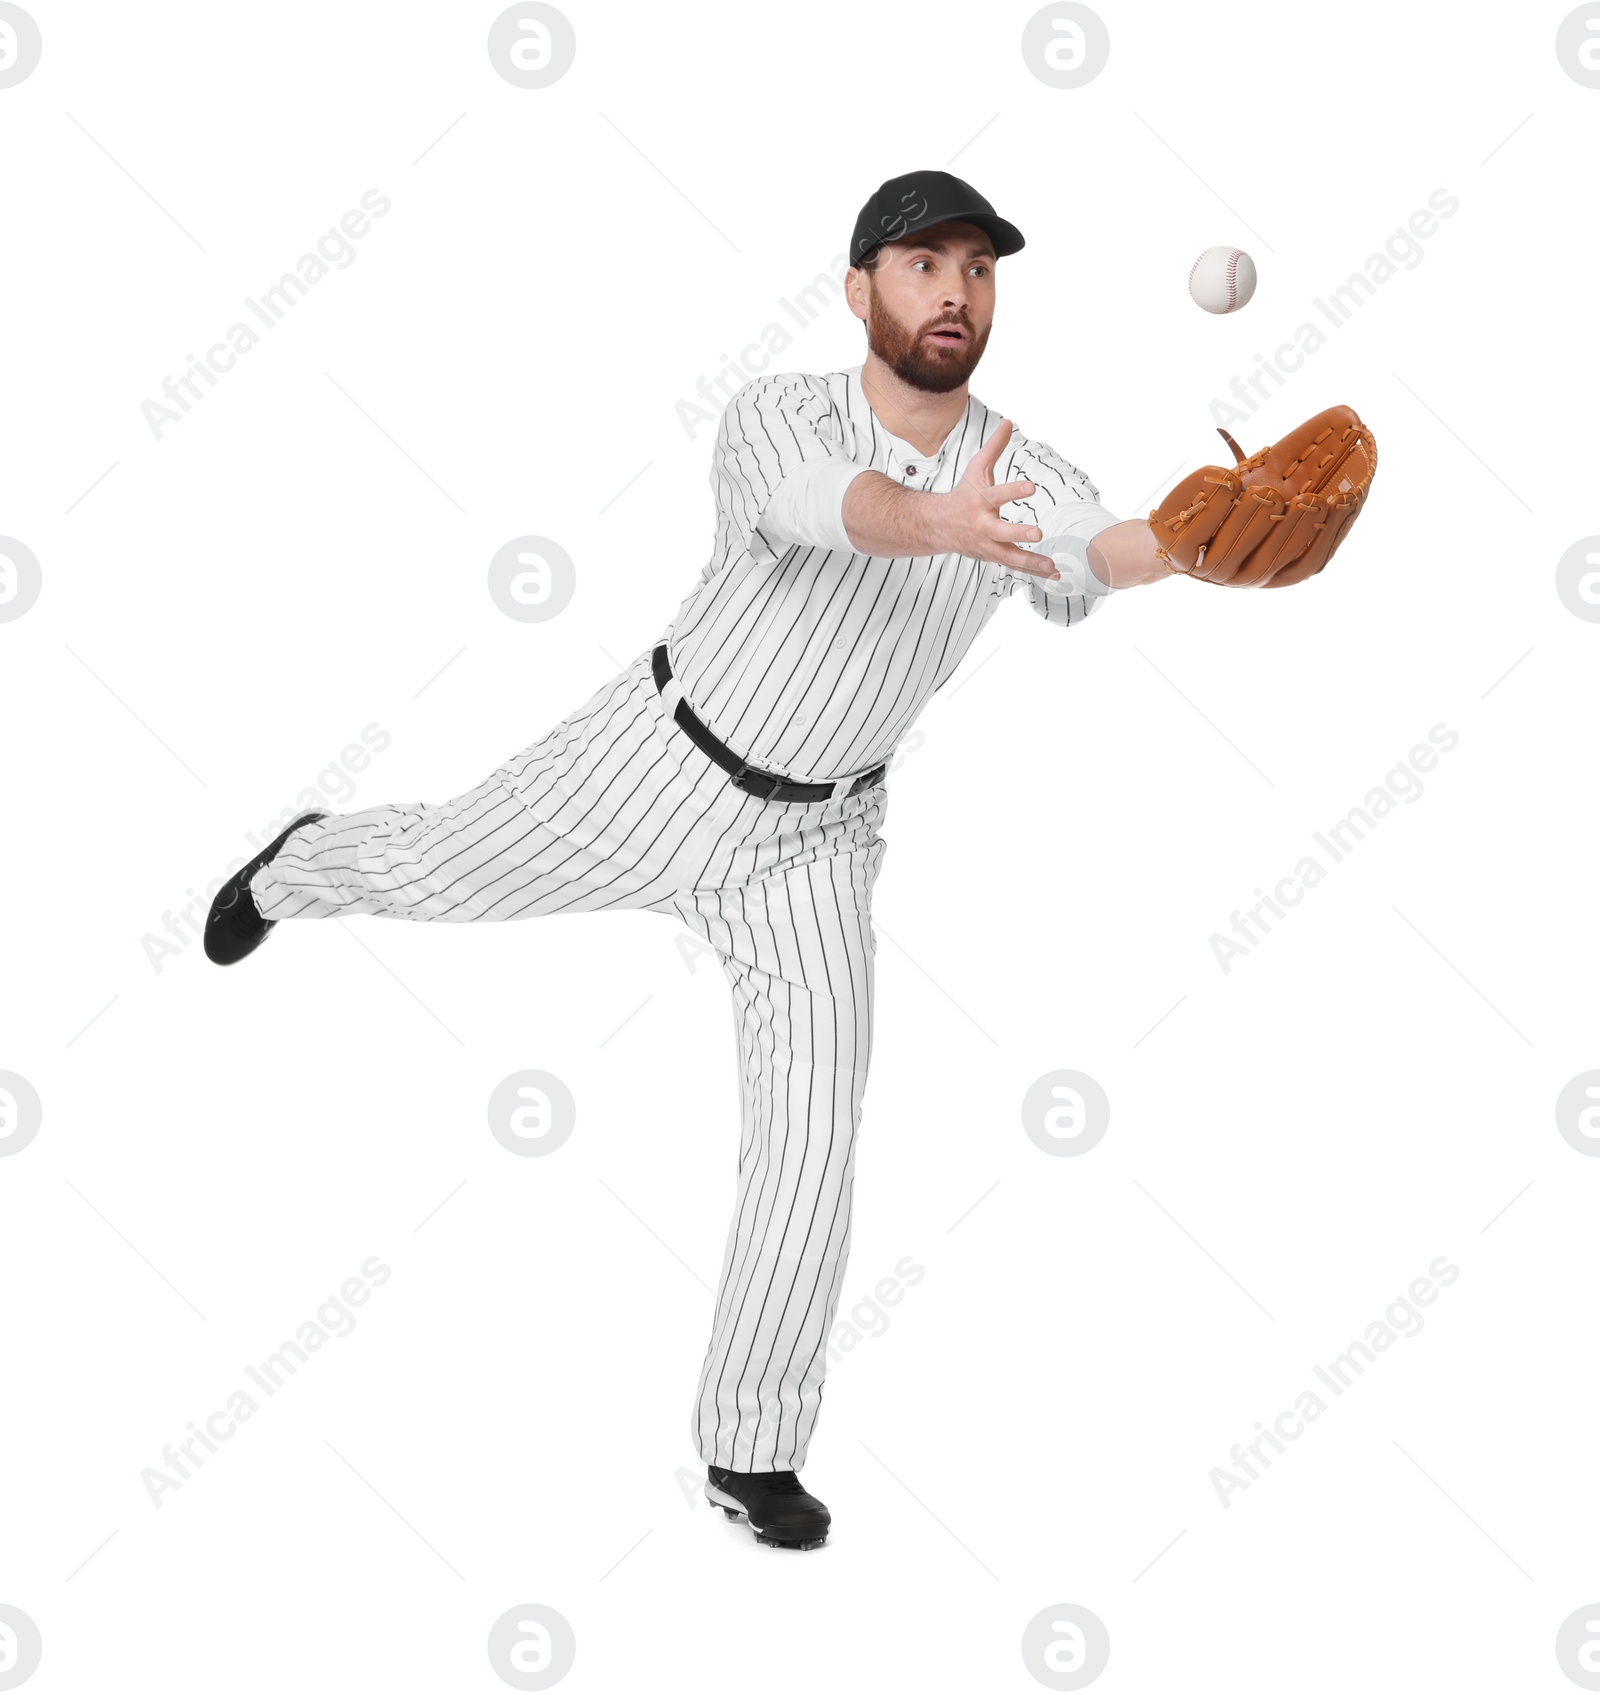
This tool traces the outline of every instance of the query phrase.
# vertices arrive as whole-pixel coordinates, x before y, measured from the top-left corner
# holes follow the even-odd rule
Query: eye
[[[931,261],[924,259],[919,259],[912,262],[913,269],[931,264]]]

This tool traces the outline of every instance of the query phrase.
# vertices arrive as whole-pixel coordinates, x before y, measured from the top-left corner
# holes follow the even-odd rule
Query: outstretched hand
[[[1052,581],[1060,574],[1050,557],[1025,549],[1017,543],[1042,541],[1042,532],[1038,527],[1006,521],[999,516],[1000,506],[1033,495],[1036,486],[1029,480],[1019,480],[1000,485],[994,483],[994,468],[1012,433],[1010,420],[1002,420],[990,437],[973,456],[956,488],[936,498],[945,503],[944,527],[948,533],[947,550],[1009,567]]]

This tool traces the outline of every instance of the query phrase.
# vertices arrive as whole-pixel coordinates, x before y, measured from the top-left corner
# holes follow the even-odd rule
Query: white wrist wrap
[[[1061,574],[1060,580],[1036,579],[1047,594],[1101,596],[1113,592],[1112,587],[1098,577],[1089,563],[1088,548],[1090,541],[1101,532],[1123,521],[1102,507],[1092,503],[1083,503],[1081,510],[1059,509],[1046,521],[1053,527],[1041,542],[1025,545],[1052,558]]]

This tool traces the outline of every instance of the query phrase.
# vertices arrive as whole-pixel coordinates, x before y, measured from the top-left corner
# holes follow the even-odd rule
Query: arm
[[[1041,539],[1039,528],[999,519],[998,507],[1036,492],[1028,479],[994,486],[994,464],[1011,435],[1011,423],[1003,420],[967,465],[958,487],[944,494],[909,490],[882,474],[857,465],[845,455],[839,422],[824,389],[805,376],[793,373],[753,380],[733,396],[720,421],[710,476],[718,498],[720,559],[742,549],[765,563],[795,544],[890,558],[954,553],[998,563],[1053,582],[1058,572],[1050,559],[1016,544]]]
[[[851,480],[843,495],[841,518],[852,547],[860,553],[883,557],[919,557],[949,553],[990,561],[1051,581],[1059,575],[1051,560],[1018,544],[1041,541],[1043,532],[1038,527],[1000,519],[1000,506],[1035,494],[1035,484],[1027,479],[994,485],[994,465],[1011,434],[1010,422],[1003,420],[971,460],[956,487],[945,494],[908,490],[881,473],[865,470]]]
[[[1141,520],[1120,520],[1100,502],[1099,492],[1090,479],[1046,444],[1021,439],[1016,445],[1009,470],[1029,477],[1040,487],[1038,497],[1017,503],[1043,530],[1045,538],[1037,550],[1053,558],[1061,571],[1060,580],[1043,585],[1049,593],[1102,597],[1112,591],[1141,586],[1171,576],[1152,528]],[[1036,610],[1046,610],[1037,604],[1039,585],[1029,584]]]
[[[1087,561],[1096,578],[1109,588],[1120,589],[1145,585],[1169,577],[1173,572],[1158,556],[1159,544],[1147,521],[1133,519],[1117,523],[1096,534],[1087,544]]]
[[[1003,419],[969,463],[957,488],[944,494],[910,490],[881,473],[860,467],[820,446],[813,394],[790,386],[804,379],[784,378],[778,387],[754,382],[736,396],[726,412],[718,452],[736,466],[751,457],[747,443],[758,435],[773,447],[775,476],[748,471],[739,478],[756,511],[749,527],[751,552],[797,544],[883,557],[921,557],[951,552],[996,563],[1066,589],[1060,570],[1048,553],[1030,551],[1024,544],[1043,540],[1039,526],[1000,519],[999,508],[1015,500],[1032,516],[1032,496],[1051,493],[1026,476],[995,486],[994,466],[1012,438],[1012,425]],[[1132,521],[1117,526],[1101,577],[1087,588],[1092,595],[1154,578],[1140,577],[1133,532],[1144,531],[1152,564],[1156,544],[1149,528]],[[1049,449],[1031,449],[1052,481],[1064,485]],[[732,446],[739,441],[747,444],[743,456]]]
[[[840,422],[822,383],[801,373],[787,373],[753,379],[735,394],[720,419],[712,457],[711,478],[718,514],[718,564],[743,551],[766,563],[795,543],[849,549],[850,543],[837,519],[846,484],[862,470],[845,456]]]
[[[1029,607],[1046,621],[1068,625],[1084,621],[1112,592],[1151,582],[1170,574],[1157,557],[1157,543],[1149,526],[1137,520],[1123,521],[1100,503],[1099,491],[1088,476],[1043,443],[1016,437],[1006,469],[1010,476],[1026,476],[1037,485],[1037,495],[1017,502],[1018,511],[1031,519],[1044,538],[1036,551],[1053,559],[1060,571],[1058,579],[1025,579],[1024,586]],[[1018,579],[1008,576],[1004,592],[1012,593]]]

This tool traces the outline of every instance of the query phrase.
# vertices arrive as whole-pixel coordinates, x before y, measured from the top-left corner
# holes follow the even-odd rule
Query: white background
[[[808,1692],[840,1679],[932,1690],[1037,1689],[1019,1650],[1026,1622],[1059,1601],[1091,1608],[1111,1633],[1103,1690],[1566,1689],[1554,1633],[1600,1592],[1593,1556],[1597,1164],[1557,1135],[1556,1093],[1599,1059],[1595,1027],[1593,683],[1600,632],[1557,598],[1555,561],[1596,522],[1591,163],[1600,96],[1563,74],[1553,47],[1563,8],[1110,4],[1110,65],[1084,89],[1051,89],[1022,60],[1028,5],[568,6],[578,57],[552,88],[513,88],[484,50],[496,5],[36,5],[43,61],[0,100],[6,238],[1,527],[40,558],[39,602],[0,630],[6,809],[0,1059],[43,1099],[39,1136],[0,1169],[5,1401],[0,1593],[43,1632],[37,1690],[503,1689],[484,1652],[491,1622],[522,1601],[556,1607],[576,1630],[575,1691],[683,1680]],[[661,633],[709,555],[709,424],[690,438],[674,408],[842,254],[857,207],[886,176],[950,167],[1024,229],[973,391],[1084,468],[1123,514],[1219,452],[1209,408],[1443,188],[1460,209],[1236,434],[1249,451],[1335,401],[1355,405],[1380,442],[1375,493],[1329,570],[1298,590],[1249,596],[1178,581],[1120,596],[1081,631],[1005,606],[912,734],[891,780],[879,921],[878,1041],[861,1134],[853,1251],[840,1312],[865,1338],[834,1367],[806,1478],[836,1517],[824,1552],[775,1555],[699,1501],[687,1422],[733,1190],[738,1110],[726,981],[653,914],[490,926],[288,925],[236,972],[147,941],[373,723],[391,735],[341,807],[460,793],[569,712]],[[330,1345],[157,1510],[140,1478],[374,1254],[393,1274]],[[139,410],[373,187],[393,210],[161,440]],[[1442,1254],[1460,1277],[1316,1425],[1224,1508],[1210,1477]],[[1209,942],[1442,723],[1460,744],[1255,950],[1223,972]],[[556,1072],[578,1100],[577,1132],[550,1157],[516,1159],[487,1132],[490,1089],[525,1066]],[[577,566],[572,604],[545,624],[508,619],[485,589],[490,555],[527,532],[557,539]],[[1107,1090],[1111,1129],[1089,1154],[1051,1158],[1023,1133],[1023,1092],[1067,1067]],[[1247,310],[1212,319],[1185,294],[1194,254],[1222,242],[1252,251],[1262,280]],[[825,373],[863,358],[863,329],[838,301],[796,336],[781,366]],[[883,1320],[855,1303],[909,1254],[926,1275]]]

